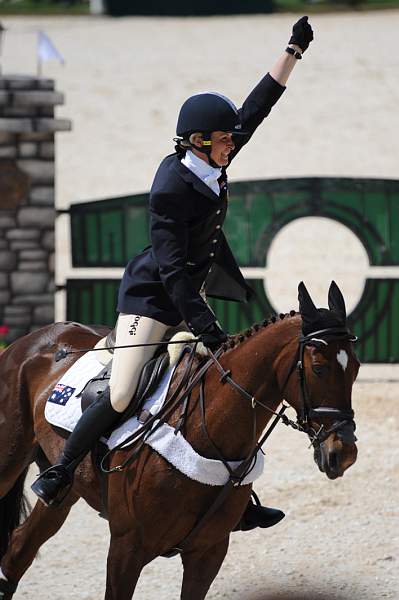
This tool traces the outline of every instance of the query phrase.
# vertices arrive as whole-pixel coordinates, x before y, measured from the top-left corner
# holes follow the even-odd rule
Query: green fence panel
[[[241,266],[264,267],[269,246],[275,235],[281,228],[296,219],[308,216],[319,216],[334,219],[344,224],[357,235],[365,247],[372,265],[386,266],[399,264],[399,182],[391,180],[320,178],[306,178],[235,183],[230,184],[230,194],[229,209],[224,227],[231,246]],[[71,208],[73,263],[74,267],[90,267],[125,266],[129,259],[149,244],[148,193],[74,205]]]
[[[361,361],[369,363],[399,363],[399,310],[399,280],[385,279],[377,280],[367,280],[365,292],[361,301],[348,320],[350,326],[359,339],[356,350]],[[116,319],[117,294],[120,280],[90,280],[68,279],[67,284],[67,319],[92,325],[96,323],[113,327]],[[255,291],[255,300],[247,304],[240,304],[210,299],[210,303],[224,329],[232,334],[244,330],[253,324],[273,315],[273,309],[265,294],[263,279],[247,281]]]
[[[311,216],[326,217],[340,222],[352,230],[364,245],[372,266],[399,266],[399,181],[386,180],[339,178],[303,178],[294,179],[242,182],[230,184],[229,210],[224,228],[235,255],[241,267],[265,267],[268,249],[276,233],[283,227],[296,219]],[[130,258],[149,244],[148,193],[74,205],[71,208],[72,249],[74,267],[124,267]],[[367,279],[362,299],[349,317],[352,328],[359,337],[359,354],[362,362],[399,362],[399,338],[397,334],[399,322],[399,279]],[[68,318],[88,323],[114,324],[118,282],[111,280],[69,280],[67,284]],[[210,300],[211,304],[224,327],[233,334],[272,314],[272,307],[265,294],[263,279],[252,279],[248,282],[256,291],[256,300],[249,305]]]
[[[71,219],[72,263],[74,267],[115,267],[124,266],[130,258],[139,252],[148,244],[149,238],[148,194],[141,194],[73,205],[70,210]]]

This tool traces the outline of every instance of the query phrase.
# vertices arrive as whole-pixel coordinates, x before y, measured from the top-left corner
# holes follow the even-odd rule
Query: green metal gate
[[[241,267],[264,267],[271,242],[279,230],[290,222],[306,216],[326,217],[341,222],[353,231],[366,249],[371,266],[399,266],[399,181],[387,180],[320,178],[293,179],[243,182],[230,184],[230,203],[224,230]],[[148,194],[143,194],[74,205],[70,208],[72,235],[72,258],[74,267],[124,267],[130,258],[148,244]],[[399,362],[399,277],[367,279],[362,299],[349,317],[350,324],[360,339],[358,351],[362,362]],[[74,280],[67,280],[67,318],[81,322],[114,324],[116,299],[119,280]],[[230,332],[238,331],[272,313],[274,309],[265,294],[263,279],[250,279],[250,284],[256,291],[256,300],[247,306],[219,301],[211,301],[221,323]]]

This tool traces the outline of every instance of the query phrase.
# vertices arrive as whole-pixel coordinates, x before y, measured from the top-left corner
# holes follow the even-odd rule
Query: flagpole
[[[42,76],[42,63],[39,49],[40,39],[40,31],[38,31],[37,34],[37,77],[40,79]]]

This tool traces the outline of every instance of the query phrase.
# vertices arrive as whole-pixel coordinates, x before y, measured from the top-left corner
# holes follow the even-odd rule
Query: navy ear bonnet
[[[302,331],[304,336],[317,331],[329,328],[336,327],[346,328],[346,310],[344,298],[336,283],[332,281],[329,289],[328,300],[329,309],[323,308],[316,308],[303,282],[299,283],[298,290],[299,310],[302,317]]]
[[[302,331],[304,336],[308,335],[311,333],[325,329],[335,327],[346,327],[346,320],[342,320],[335,314],[329,310],[325,308],[316,309],[318,314],[316,318],[313,315],[311,319],[306,318],[306,316],[302,315]]]

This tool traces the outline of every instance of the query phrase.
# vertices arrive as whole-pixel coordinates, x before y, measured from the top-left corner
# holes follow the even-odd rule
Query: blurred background
[[[364,341],[361,356],[366,362],[396,361],[399,356],[399,339],[389,335],[390,323],[396,323],[395,303],[399,301],[399,226],[396,207],[399,137],[392,134],[399,129],[396,37],[399,13],[391,3],[362,3],[309,2],[288,4],[268,1],[195,2],[53,2],[2,0],[0,8],[3,27],[1,61],[2,75],[38,76],[55,82],[56,91],[64,97],[52,109],[61,131],[55,134],[55,167],[51,182],[38,176],[46,156],[25,158],[25,166],[40,179],[33,186],[53,186],[53,203],[57,209],[55,269],[55,320],[67,319],[114,324],[117,286],[127,260],[148,243],[147,193],[160,160],[172,150],[177,114],[182,102],[193,93],[206,90],[221,91],[239,105],[284,49],[295,21],[303,14],[309,14],[316,38],[292,74],[282,99],[229,170],[232,199],[226,230],[245,274],[257,289],[259,301],[253,308],[215,306],[226,328],[233,332],[273,311],[286,311],[297,307],[297,282],[304,279],[320,307],[325,305],[329,281],[336,278],[359,327],[358,334]],[[11,325],[26,318],[11,307],[3,318]],[[46,311],[36,309],[34,326],[45,322]],[[7,115],[22,115],[20,107],[11,107]],[[285,198],[299,209],[288,208]]]
[[[267,468],[256,488],[264,503],[284,509],[288,517],[274,529],[233,535],[229,554],[208,598],[236,600],[353,600],[398,599],[398,400],[399,238],[399,54],[397,49],[399,1],[341,2],[283,0],[177,1],[42,2],[31,0],[0,0],[0,348],[16,337],[52,321],[67,318],[113,324],[117,286],[129,254],[147,244],[146,202],[154,174],[163,157],[173,151],[176,119],[181,104],[189,95],[206,90],[223,92],[239,105],[285,49],[294,22],[308,13],[316,37],[289,79],[286,92],[229,170],[232,191],[227,232],[245,274],[259,294],[255,309],[217,307],[231,331],[275,311],[297,308],[297,284],[303,279],[317,304],[324,307],[331,278],[339,283],[360,334],[359,355],[370,364],[362,367],[353,400],[358,427],[359,459],[342,480],[331,482],[318,472],[303,437],[279,427],[267,447]],[[99,600],[103,594],[108,535],[107,524],[80,502],[58,536],[49,542],[22,581],[15,598]],[[159,559],[146,568],[137,593],[142,600],[168,600],[179,596],[181,561]]]
[[[6,14],[17,14],[40,13],[47,14],[56,13],[72,14],[104,13],[114,16],[139,15],[204,15],[227,14],[268,13],[286,11],[312,12],[344,10],[350,8],[362,9],[389,8],[397,7],[397,0],[348,0],[347,2],[326,0],[248,0],[244,2],[240,0],[204,0],[200,3],[183,0],[173,0],[166,2],[159,0],[149,0],[145,3],[137,0],[88,0],[84,1],[74,0],[65,1],[52,0],[1,0],[1,11]]]

